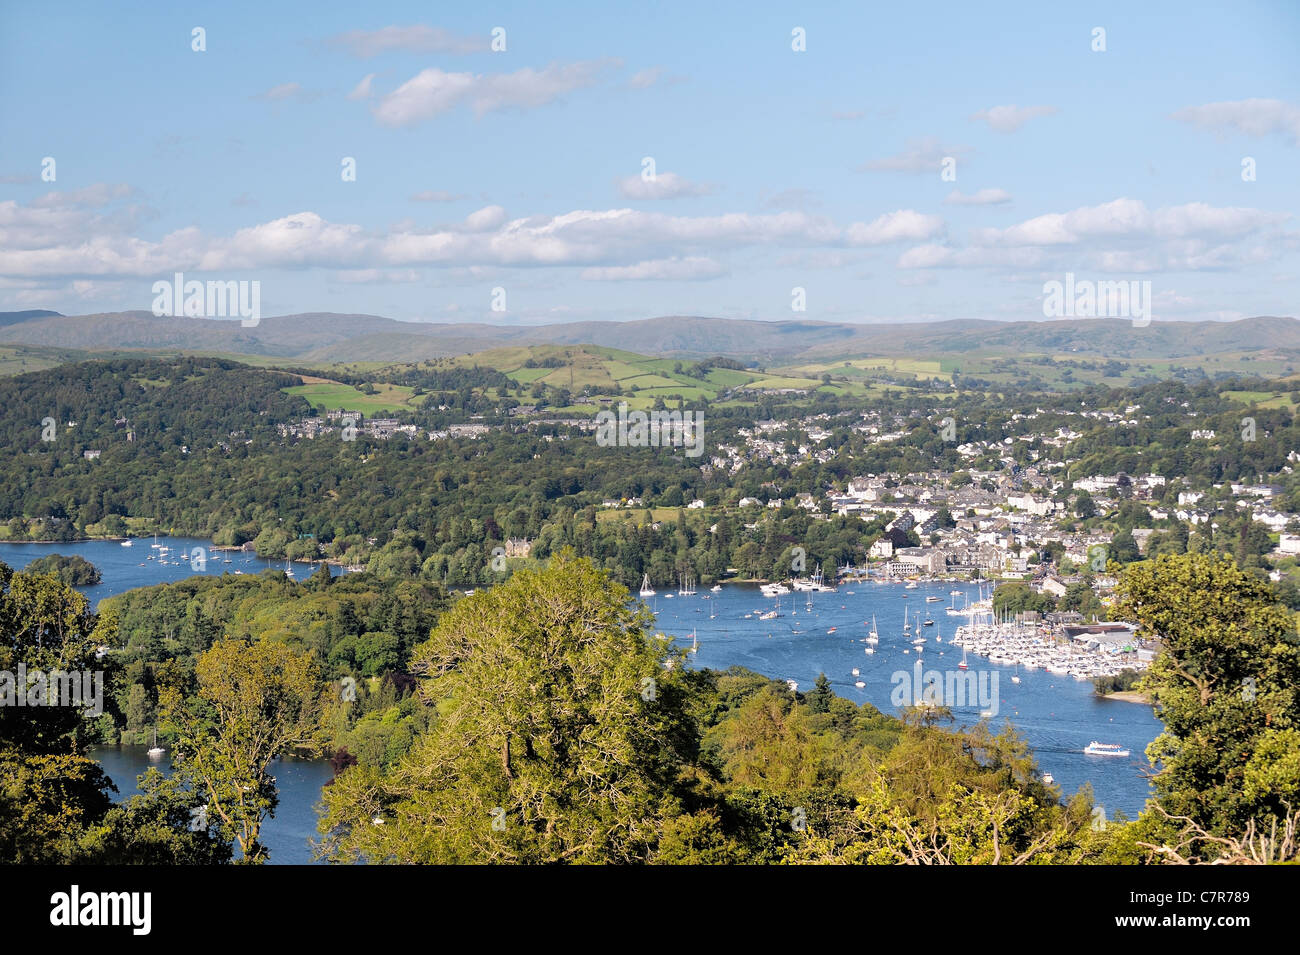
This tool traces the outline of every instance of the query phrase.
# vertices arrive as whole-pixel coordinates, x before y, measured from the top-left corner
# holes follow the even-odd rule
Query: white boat
[[[876,644],[879,642],[879,636],[875,617],[873,613],[871,630],[870,631],[867,638],[867,643]]]
[[[865,688],[866,684],[861,680],[857,680],[855,683],[855,687],[860,688]]]
[[[650,597],[655,595],[656,591],[651,587],[648,575],[648,573],[644,575],[643,580],[639,594],[642,597]]]
[[[152,760],[160,759],[165,753],[165,748],[158,746],[156,728],[153,733],[153,745],[147,752],[147,756]]]
[[[925,598],[925,602],[941,602],[942,598],[939,596],[934,595],[930,595]]]
[[[1042,774],[1042,780],[1044,784],[1048,785],[1052,785],[1054,782],[1054,778],[1051,773],[1047,772]]]
[[[917,589],[918,585],[916,581],[912,581],[905,585],[905,589],[911,590],[912,589]]]
[[[711,592],[716,593],[721,592],[723,588],[720,584],[716,584],[710,588]]]
[[[968,670],[968,665],[966,651],[965,647],[963,647],[963,656],[961,661],[957,665],[959,670]]]
[[[120,546],[125,547],[129,547],[133,546],[133,542],[128,539],[124,540],[120,543]]]
[[[1103,743],[1093,740],[1084,748],[1083,752],[1090,755],[1124,757],[1128,757],[1131,751],[1117,744],[1109,744]]]
[[[859,668],[854,667],[851,671],[851,675],[855,677],[859,676],[860,674]]]
[[[682,577],[679,588],[678,595],[685,596],[692,596],[696,594],[696,590],[694,578],[688,575]]]
[[[761,584],[760,589],[763,594],[770,597],[783,595],[791,592],[790,588],[779,582]]]

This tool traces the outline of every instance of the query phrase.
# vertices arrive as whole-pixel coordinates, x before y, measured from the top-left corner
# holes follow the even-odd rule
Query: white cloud
[[[329,223],[314,212],[302,212],[236,231],[230,238],[212,242],[198,259],[197,268],[204,270],[297,267],[313,265],[334,265],[345,267],[354,264],[359,253],[365,249],[368,241],[360,226]]]
[[[582,279],[597,281],[661,280],[707,280],[727,274],[722,265],[707,257],[674,258],[644,261],[628,266],[596,267],[585,268],[580,274]]]
[[[984,205],[1001,204],[1010,202],[1012,198],[1010,194],[1001,188],[986,188],[969,195],[961,193],[960,189],[955,189],[942,201],[946,204],[955,205]]]
[[[953,256],[953,250],[944,246],[933,244],[928,244],[909,249],[901,254],[897,263],[899,268],[909,269],[924,268],[932,268],[950,264]]]
[[[533,108],[548,104],[567,92],[592,85],[603,70],[618,63],[614,59],[549,65],[541,70],[524,68],[511,73],[487,74],[449,73],[437,68],[425,69],[392,92],[383,96],[373,111],[378,123],[389,126],[406,126],[430,119],[467,102],[479,116],[491,111],[512,108]]]
[[[344,282],[434,266],[440,278],[508,267],[588,269],[584,277],[593,281],[707,279],[725,273],[718,260],[730,249],[776,249],[771,260],[811,267],[841,267],[861,260],[850,250],[901,242],[910,245],[897,258],[898,269],[975,268],[1027,271],[1046,268],[1138,273],[1165,270],[1231,270],[1274,263],[1288,253],[1287,214],[1195,203],[1152,209],[1130,198],[1026,220],[1003,229],[976,229],[965,247],[947,239],[944,218],[905,208],[865,222],[838,223],[826,216],[797,211],[686,216],[630,209],[581,210],[511,219],[500,205],[486,205],[457,222],[420,231],[414,220],[374,231],[357,224],[331,222],[307,210],[213,237],[191,226],[154,239],[139,238],[133,233],[143,216],[129,203],[127,187],[98,185],[71,193],[50,193],[22,206],[12,200],[0,202],[0,281],[93,280],[165,276],[177,271],[225,273],[275,269],[324,269],[345,271]]]
[[[1256,138],[1278,133],[1290,139],[1292,144],[1300,145],[1300,107],[1275,99],[1256,99],[1222,102],[1184,108],[1172,114],[1174,119],[1190,123],[1222,136],[1230,129]]]
[[[639,71],[632,76],[628,82],[629,86],[636,89],[644,89],[654,85],[663,73],[663,68],[656,66]]]
[[[347,100],[356,101],[368,99],[372,96],[372,82],[376,74],[370,73],[365,76],[347,96]]]
[[[625,198],[641,200],[670,199],[708,195],[715,191],[712,185],[693,183],[683,177],[671,172],[658,173],[653,179],[646,180],[639,175],[630,176],[617,181],[619,192]]]
[[[941,235],[945,229],[944,219],[939,216],[922,214],[912,210],[899,210],[881,216],[869,224],[854,223],[846,231],[846,239],[850,245],[878,245],[902,240],[919,241]]]
[[[979,111],[972,115],[970,119],[986,122],[992,130],[1001,133],[1014,133],[1032,118],[1055,114],[1059,110],[1053,106],[1043,106],[1021,107],[1014,105],[1002,105]]]
[[[1177,238],[1195,235],[1238,237],[1285,221],[1290,215],[1269,213],[1249,208],[1226,207],[1216,208],[1200,202],[1150,211],[1141,200],[1122,198],[1091,207],[1083,207],[1064,213],[1039,216],[1005,229],[980,229],[974,235],[977,243],[984,245],[1069,245],[1092,239],[1138,237]]]
[[[494,230],[504,223],[506,219],[506,213],[503,207],[496,205],[491,205],[478,210],[468,215],[465,220],[465,225],[468,230],[478,232]]]
[[[372,31],[354,30],[332,37],[329,42],[346,47],[354,56],[365,58],[392,51],[427,53],[467,54],[485,51],[491,47],[489,35],[476,36],[456,35],[446,29],[424,25],[408,26],[391,26]]]

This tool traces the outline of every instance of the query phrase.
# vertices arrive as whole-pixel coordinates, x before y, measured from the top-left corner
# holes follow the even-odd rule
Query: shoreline
[[[1125,690],[1123,691],[1115,691],[1108,693],[1094,693],[1099,699],[1108,700],[1115,700],[1130,703],[1140,703],[1154,706],[1154,702],[1147,693],[1133,690]]]
[[[85,543],[134,541],[147,539],[147,537],[97,537],[62,540],[10,540],[0,539],[0,544],[21,545],[25,544],[38,545],[80,544]],[[294,559],[279,557],[267,557],[252,550],[253,557],[262,560],[276,561],[288,559],[290,563],[327,564],[346,569],[354,565],[345,564],[341,559],[331,557],[316,559]],[[236,553],[247,553],[241,545],[213,545],[207,548],[211,552]],[[200,535],[177,534],[169,536],[190,537],[197,539],[205,539]]]

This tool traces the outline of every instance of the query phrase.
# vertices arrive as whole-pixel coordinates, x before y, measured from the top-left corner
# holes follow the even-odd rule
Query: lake
[[[962,650],[947,643],[964,618],[944,614],[954,588],[973,601],[978,595],[974,585],[937,583],[906,591],[901,584],[842,584],[837,594],[792,594],[781,598],[781,617],[762,622],[757,615],[776,606],[753,585],[727,585],[721,592],[679,596],[663,592],[648,600],[662,631],[686,646],[699,642],[690,664],[721,669],[739,665],[776,679],[796,681],[800,690],[809,690],[820,672],[826,672],[836,693],[858,703],[868,702],[890,715],[899,712],[890,699],[897,673],[913,673],[917,658],[902,628],[903,613],[930,610],[936,625],[927,629],[924,670],[955,671]],[[1097,698],[1090,683],[1037,670],[1019,670],[1020,684],[1010,681],[1016,669],[970,655],[969,670],[990,685],[993,672],[998,675],[996,704],[953,707],[959,725],[978,722],[981,709],[996,709],[995,726],[1009,722],[1030,744],[1042,771],[1051,773],[1066,798],[1087,782],[1093,786],[1095,802],[1111,817],[1119,810],[1134,818],[1149,796],[1144,749],[1163,728],[1150,706]],[[101,568],[103,583],[80,589],[94,602],[132,588],[183,579],[194,574],[188,561],[164,564],[150,560],[152,538],[125,549],[116,542],[95,541],[66,544],[0,544],[0,559],[16,569],[47,553],[78,554]],[[315,808],[321,787],[333,774],[325,760],[286,760],[275,763],[282,796],[276,817],[266,823],[265,836],[273,864],[309,862],[308,839],[316,836]],[[135,777],[150,766],[144,747],[96,748],[94,753],[126,797],[134,791]],[[163,540],[175,555],[200,547],[209,549],[205,573],[254,572],[285,565],[247,554],[229,553],[230,562],[214,562],[211,542],[190,537]],[[1133,754],[1126,758],[1087,756],[1082,749],[1093,740],[1124,745]],[[881,637],[875,655],[863,653],[873,614]],[[298,580],[306,579],[307,565],[293,565]],[[941,596],[942,602],[925,603],[927,595]]]

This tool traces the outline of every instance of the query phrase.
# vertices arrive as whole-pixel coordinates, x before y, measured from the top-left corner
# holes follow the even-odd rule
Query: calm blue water
[[[309,760],[288,757],[273,761],[271,769],[279,790],[280,803],[275,816],[264,823],[262,841],[270,851],[270,859],[273,864],[307,864],[312,862],[309,840],[321,838],[316,830],[315,804],[319,801],[322,788],[334,774],[326,760],[315,759]],[[98,761],[119,789],[118,802],[140,793],[136,778],[152,766],[165,773],[170,772],[171,762],[169,754],[156,761],[148,760],[146,746],[130,746],[110,747],[100,746],[90,748],[89,754]]]
[[[83,557],[101,570],[102,582],[96,586],[78,588],[97,608],[100,601],[134,588],[182,580],[200,573],[192,568],[190,556],[194,548],[204,548],[207,562],[201,574],[217,576],[238,571],[254,575],[270,567],[284,570],[285,560],[274,562],[251,554],[215,551],[211,540],[183,537],[158,537],[158,544],[169,547],[169,553],[162,557],[152,546],[154,539],[136,539],[131,547],[123,547],[117,541],[95,541],[71,543],[0,543],[0,560],[19,571],[33,560],[51,554]],[[290,562],[296,580],[306,580],[315,569],[302,562]],[[337,575],[343,571],[331,565],[331,573]]]
[[[897,584],[842,585],[838,594],[813,594],[811,611],[806,593],[781,597],[781,618],[764,622],[756,618],[775,604],[750,585],[727,586],[719,593],[669,597],[665,592],[649,600],[661,630],[689,647],[693,630],[699,647],[691,665],[721,669],[741,665],[776,679],[795,680],[804,691],[824,671],[839,695],[896,714],[890,699],[895,671],[912,673],[916,659],[909,636],[902,633],[903,612],[930,611],[937,626],[926,629],[924,670],[954,671],[962,650],[947,643],[964,618],[945,615],[952,588],[977,598],[975,587],[952,583],[927,585],[910,591]],[[1096,698],[1090,683],[1039,671],[1020,671],[1021,684],[1010,682],[1015,669],[969,655],[970,672],[999,672],[996,726],[1009,721],[1031,746],[1042,771],[1050,772],[1066,797],[1088,782],[1109,817],[1120,811],[1133,818],[1149,796],[1144,749],[1162,729],[1149,706]],[[79,554],[99,567],[105,582],[82,590],[95,602],[128,589],[192,576],[189,562],[162,565],[149,560],[151,539],[123,549],[116,541],[66,544],[0,544],[0,559],[18,569],[45,553]],[[273,863],[301,863],[309,861],[308,838],[316,837],[315,803],[332,772],[325,760],[287,760],[276,763],[282,804],[264,830]],[[135,777],[150,766],[143,747],[98,748],[94,751],[125,796],[135,791]],[[271,563],[248,555],[231,554],[231,563],[213,562],[210,551],[206,573],[240,570],[255,574]],[[1081,750],[1092,740],[1122,744],[1133,753],[1130,758],[1088,757]],[[165,540],[175,555],[212,543],[191,537]],[[958,725],[977,723],[981,706],[954,707]],[[874,655],[863,653],[874,613],[881,640]],[[307,565],[294,565],[298,580],[306,579]],[[944,601],[926,604],[924,597],[933,593]]]
[[[811,611],[807,608],[808,594],[797,593],[781,597],[780,618],[760,622],[757,615],[776,606],[754,586],[726,586],[720,593],[669,597],[663,592],[649,601],[663,632],[690,647],[694,630],[699,646],[692,665],[720,669],[738,665],[777,679],[797,681],[800,690],[809,690],[820,672],[826,672],[837,694],[859,703],[868,702],[889,715],[900,711],[890,700],[896,671],[913,674],[916,658],[910,635],[902,633],[903,613],[930,612],[936,626],[923,628],[928,639],[923,656],[923,671],[955,671],[963,650],[947,643],[965,618],[946,615],[950,590],[959,589],[973,601],[978,598],[977,588],[963,584],[937,583],[906,591],[901,584],[842,584],[837,594],[813,594]],[[968,655],[969,672],[998,674],[998,701],[993,724],[999,728],[1009,721],[1034,750],[1041,771],[1049,772],[1067,797],[1085,783],[1092,783],[1095,801],[1111,816],[1121,810],[1132,819],[1149,796],[1144,749],[1162,729],[1150,706],[1096,698],[1091,683],[1038,670],[1020,672],[1021,684],[1010,682],[1016,668],[994,664],[980,656]],[[1081,750],[1093,740],[1122,744],[1132,752],[1129,758],[1087,756]],[[982,707],[972,700],[969,706],[953,708],[957,726],[978,723]],[[873,656],[864,653],[874,613],[880,639]],[[942,596],[943,602],[925,603],[927,595]]]

